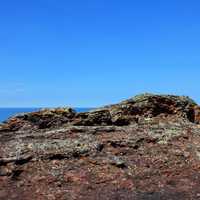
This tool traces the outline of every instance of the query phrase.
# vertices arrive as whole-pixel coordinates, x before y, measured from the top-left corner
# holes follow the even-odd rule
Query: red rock
[[[111,200],[115,199],[126,200],[164,199],[179,200],[198,199],[200,192],[200,136],[199,117],[199,106],[187,97],[181,97],[165,95],[155,95],[148,94],[138,96],[118,104],[104,107],[94,111],[79,114],[70,109],[66,110],[60,109],[48,110],[15,116],[0,126],[0,200],[7,200],[44,200],[48,199],[71,200]]]

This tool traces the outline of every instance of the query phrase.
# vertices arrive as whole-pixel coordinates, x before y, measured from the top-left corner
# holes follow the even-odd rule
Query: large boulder
[[[53,127],[57,127],[62,125],[63,124],[70,123],[73,118],[76,114],[75,110],[71,109],[73,108],[66,107],[67,108],[65,108],[43,109],[39,111],[30,113],[25,113],[19,114],[15,116],[10,118],[3,126],[3,130],[14,131],[18,130],[21,128],[25,129],[30,127],[32,128],[34,127],[40,129],[48,128]]]
[[[191,122],[197,121],[197,114],[196,115],[196,121],[195,118],[195,113],[197,113],[197,109],[197,104],[193,100],[188,97],[184,96],[166,95],[158,95],[146,93],[147,94],[138,95],[132,98],[113,105],[103,107],[90,112],[83,113],[77,114],[75,118],[74,125],[88,125],[92,126],[99,125],[113,125],[122,126],[136,123],[140,120],[142,120],[161,116],[166,117],[172,117],[181,118],[185,120],[189,120]]]
[[[193,122],[195,121],[195,109],[194,109],[197,105],[193,100],[188,97],[184,96],[164,95],[158,95],[150,94],[146,94],[138,95],[128,100],[126,100],[118,104],[112,105],[107,107],[107,109],[109,109],[113,123],[117,125],[125,125],[137,122],[139,119],[144,118],[151,118],[156,117],[160,115],[167,116],[175,116],[183,118]]]

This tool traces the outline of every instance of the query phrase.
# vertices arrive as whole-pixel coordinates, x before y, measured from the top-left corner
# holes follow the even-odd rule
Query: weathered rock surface
[[[108,106],[84,113],[76,113],[72,108],[62,108],[37,111],[39,112],[21,114],[11,118],[6,122],[0,125],[0,200],[27,200],[31,199],[68,200],[130,200],[169,199],[173,200],[177,199],[200,199],[200,125],[200,108],[194,101],[187,97],[164,95],[143,94],[114,105]]]

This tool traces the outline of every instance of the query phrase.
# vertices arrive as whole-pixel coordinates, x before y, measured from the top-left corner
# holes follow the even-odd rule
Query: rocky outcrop
[[[71,121],[74,117],[76,113],[72,108],[66,108],[46,109],[41,110],[36,112],[20,114],[10,118],[6,123],[2,125],[2,129],[5,131],[16,131],[20,129],[43,129],[53,127],[58,127],[64,124],[70,123]]]
[[[124,124],[129,124],[134,123],[134,122],[144,118],[151,118],[156,117],[160,115],[167,116],[172,116],[181,117],[185,119],[187,119],[192,122],[194,122],[194,108],[197,104],[191,99],[188,97],[183,96],[163,95],[156,95],[150,94],[146,94],[138,95],[131,99],[124,101],[119,104],[113,105],[108,107],[110,111],[113,123],[117,125]]]
[[[37,112],[21,114],[10,118],[6,123],[0,124],[0,200],[27,200],[31,199],[70,200],[111,200],[116,199],[125,200],[134,199],[139,200],[182,199],[200,199],[200,125],[200,108],[194,101],[187,97],[164,95],[143,94],[117,104],[103,107],[89,112],[77,113],[71,108],[46,109]]]
[[[124,126],[136,123],[141,120],[146,119],[163,116],[164,117],[175,117],[180,118],[194,122],[199,122],[200,110],[196,103],[188,97],[183,96],[161,95],[155,95],[146,93],[148,94],[137,95],[133,98],[114,105],[108,106],[87,112],[81,113],[77,113],[71,108],[45,109],[37,112],[21,114],[11,118],[4,126],[4,130],[15,131],[21,129],[30,129],[31,127],[37,129],[44,129],[54,127],[59,127],[63,125],[90,126],[103,125],[101,126],[109,125]]]

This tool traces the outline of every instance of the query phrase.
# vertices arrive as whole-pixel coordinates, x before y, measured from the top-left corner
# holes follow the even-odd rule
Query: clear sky
[[[93,107],[116,102],[143,92],[170,93],[190,96],[200,103],[200,86],[199,82],[200,70],[200,0],[93,0],[6,0],[1,2],[0,9],[0,100],[0,107],[37,107],[58,106]]]

